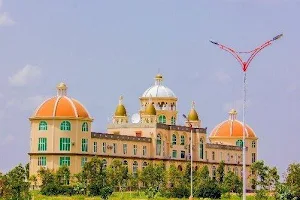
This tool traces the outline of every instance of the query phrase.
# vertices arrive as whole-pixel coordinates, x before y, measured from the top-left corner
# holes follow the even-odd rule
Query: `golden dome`
[[[38,107],[33,115],[33,117],[65,117],[84,118],[91,118],[87,110],[80,102],[75,99],[65,96],[67,88],[66,84],[62,83],[57,86],[58,93],[57,96],[50,98],[45,101]]]
[[[237,111],[233,109],[229,112],[229,114],[230,116],[228,120],[224,121],[215,127],[212,131],[210,135],[210,137],[214,138],[215,137],[219,138],[222,137],[226,138],[231,137],[235,137],[242,138],[243,136],[243,123],[239,121],[236,119]],[[255,132],[254,132],[252,128],[247,125],[246,126],[245,133],[246,137],[251,138],[256,138]]]
[[[197,111],[195,109],[195,102],[192,102],[192,107],[188,115],[188,120],[191,121],[199,121],[199,119]]]
[[[117,107],[115,112],[115,116],[127,116],[127,114],[125,106],[123,104],[123,98],[124,97],[120,96],[119,103]]]
[[[145,110],[145,114],[148,115],[156,115],[156,110],[153,104],[151,103],[150,103],[146,106]]]
[[[155,78],[156,79],[163,79],[162,73],[161,75],[160,73],[156,75]]]

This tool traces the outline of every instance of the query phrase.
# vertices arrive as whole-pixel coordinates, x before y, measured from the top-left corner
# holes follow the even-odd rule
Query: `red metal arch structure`
[[[243,90],[244,94],[243,103],[243,174],[243,200],[246,200],[246,156],[245,135],[245,114],[246,94],[246,73],[249,66],[251,62],[258,53],[263,49],[267,47],[273,43],[275,41],[279,39],[284,35],[280,34],[267,41],[261,45],[254,49],[250,51],[235,51],[235,50],[217,42],[210,40],[211,43],[220,47],[221,49],[226,51],[233,55],[235,59],[239,62],[242,68],[244,76],[243,79]],[[243,60],[240,56],[240,54],[250,54],[249,58],[247,60]]]

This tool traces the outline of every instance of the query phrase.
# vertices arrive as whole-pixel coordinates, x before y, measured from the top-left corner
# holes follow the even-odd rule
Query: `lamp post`
[[[186,115],[183,114],[183,116],[187,121],[187,122],[189,125],[191,129],[190,134],[190,156],[191,154],[190,165],[191,165],[190,168],[190,175],[191,173],[190,180],[190,195],[189,200],[192,200],[193,198],[193,154],[192,150],[193,152],[192,146],[193,142],[192,144],[193,139],[191,138],[193,138],[192,135],[193,137],[192,132],[193,134],[192,124],[191,124],[186,116]]]
[[[246,94],[246,73],[249,66],[249,65],[253,59],[261,50],[270,45],[276,40],[280,39],[283,35],[284,34],[281,34],[276,36],[272,39],[267,41],[253,50],[249,51],[241,52],[243,51],[236,51],[233,49],[214,41],[209,40],[211,43],[220,47],[221,49],[226,51],[232,54],[239,63],[241,65],[243,72],[243,123],[243,200],[246,200],[246,156],[245,135],[245,114]],[[249,58],[245,61],[240,57],[240,54],[250,54]]]

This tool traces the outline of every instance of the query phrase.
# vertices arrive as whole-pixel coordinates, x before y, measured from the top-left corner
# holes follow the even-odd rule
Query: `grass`
[[[42,195],[37,191],[33,191],[35,192],[32,192],[34,199],[35,200],[97,200],[102,199],[99,197],[89,197],[77,195],[75,196],[46,196]],[[110,196],[109,200],[128,200],[132,199],[139,200],[148,200],[148,199],[143,192],[137,193],[139,192],[125,192],[121,193],[119,192],[115,192]],[[241,198],[235,195],[232,195],[230,199],[222,198],[224,200],[240,200]],[[247,200],[255,200],[255,197],[253,196],[247,196]],[[167,200],[167,198],[162,197],[158,197],[154,199],[157,200]],[[178,200],[180,199],[172,198],[169,200]],[[196,200],[200,200],[201,199],[193,198]],[[273,200],[273,198],[269,198],[269,200]],[[188,198],[184,198],[187,200],[188,200]]]

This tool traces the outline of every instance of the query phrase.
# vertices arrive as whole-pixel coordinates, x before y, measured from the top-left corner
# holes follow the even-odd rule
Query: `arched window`
[[[157,135],[156,144],[156,155],[160,156],[161,154],[161,135],[159,134]]]
[[[212,160],[215,160],[215,152],[213,150],[212,155]]]
[[[147,165],[147,162],[143,162],[142,166],[143,170],[146,166],[147,168],[148,163]]]
[[[256,146],[256,142],[254,141],[252,141],[252,148],[255,148]]]
[[[88,123],[86,122],[85,121],[82,125],[82,132],[88,132]]]
[[[162,115],[160,115],[158,121],[159,123],[166,124],[166,116]]]
[[[243,147],[243,141],[241,140],[237,140],[236,142],[236,146]]]
[[[212,177],[215,181],[216,177],[216,167],[214,165],[212,168]]]
[[[138,163],[139,162],[135,161],[133,163],[133,174],[136,175],[137,175],[138,169]]]
[[[124,166],[128,167],[128,161],[126,160],[124,160],[123,163]]]
[[[181,135],[180,145],[181,143],[181,145],[185,145],[185,136],[183,135]]]
[[[178,165],[178,170],[181,171],[182,171],[182,166],[180,165]]]
[[[172,137],[172,145],[176,145],[177,141],[176,142],[177,138],[175,134],[173,134]]]
[[[65,131],[70,131],[71,129],[71,125],[69,121],[63,121],[60,126],[60,130]]]
[[[103,170],[106,170],[107,164],[107,163],[106,159],[103,159]]]
[[[176,125],[176,118],[172,116],[171,119],[171,125]]]
[[[42,120],[39,124],[39,130],[47,130],[47,122],[43,121]]]
[[[204,148],[202,137],[200,140],[200,150],[199,151],[200,155],[200,159],[203,159],[204,157],[204,150],[203,146]]]

